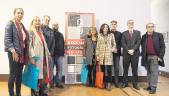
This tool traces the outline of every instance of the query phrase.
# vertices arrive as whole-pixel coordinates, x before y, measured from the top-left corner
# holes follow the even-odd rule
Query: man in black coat
[[[128,20],[127,22],[128,30],[122,33],[122,40],[123,56],[123,81],[124,79],[123,83],[124,83],[122,87],[125,88],[123,87],[128,87],[128,72],[130,64],[131,63],[132,72],[133,76],[132,78],[133,88],[137,89],[138,90],[139,90],[138,83],[138,64],[140,53],[139,47],[140,47],[141,38],[140,31],[135,30],[133,29],[134,27],[134,21],[132,20]]]
[[[148,90],[150,94],[152,94],[156,93],[156,89],[158,80],[158,71],[159,65],[164,67],[164,62],[163,58],[165,53],[165,45],[163,37],[164,36],[160,33],[154,32],[154,24],[152,23],[148,23],[146,26],[147,31],[142,37],[141,43],[142,49],[142,66],[146,66],[145,67],[147,71],[148,83],[148,87],[145,89]]]
[[[59,31],[59,26],[57,22],[55,22],[52,24],[52,28],[54,32],[55,45],[54,54],[54,65],[56,65],[56,71],[57,69],[56,74],[55,82],[53,83],[57,84],[55,86],[59,88],[64,88],[64,85],[62,83],[62,69],[64,54],[64,38],[62,33],[60,32]]]
[[[113,20],[112,22],[111,20],[111,33],[114,34],[115,39],[116,43],[116,48],[114,52],[113,53],[113,58],[114,72],[114,81],[115,87],[119,87],[119,82],[118,78],[119,74],[119,64],[121,53],[121,34],[122,36],[121,32],[117,31],[116,27],[117,29],[117,21]]]

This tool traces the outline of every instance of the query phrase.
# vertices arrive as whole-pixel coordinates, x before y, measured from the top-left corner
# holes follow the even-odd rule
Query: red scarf
[[[24,57],[25,51],[25,47],[24,49],[25,43],[23,39],[23,36],[21,28],[19,24],[20,23],[16,21],[15,24],[17,29],[19,40],[20,46],[21,44],[21,49],[23,53],[21,54],[19,54],[19,61],[20,63],[24,63],[25,61],[25,55]],[[26,35],[26,31],[23,27],[23,31]]]

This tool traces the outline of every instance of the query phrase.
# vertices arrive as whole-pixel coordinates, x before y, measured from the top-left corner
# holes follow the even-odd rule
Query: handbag
[[[85,84],[86,86],[88,75],[88,71],[87,64],[87,60],[85,59],[83,59],[83,64],[81,70],[81,76],[80,74],[82,84]]]
[[[103,88],[104,83],[103,85],[103,79],[104,73],[102,72],[101,71],[100,65],[98,64],[99,62],[97,60],[96,69],[96,76],[95,83],[95,87],[99,88]]]
[[[26,86],[32,89],[36,90],[38,86],[39,71],[39,70],[36,66],[35,64],[28,64],[24,69],[24,70],[22,74],[22,83]],[[33,58],[35,61],[36,63],[39,59],[39,57],[35,56]]]

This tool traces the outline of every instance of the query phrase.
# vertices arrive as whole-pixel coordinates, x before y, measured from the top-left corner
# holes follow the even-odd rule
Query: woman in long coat
[[[90,27],[88,32],[87,33],[87,34],[84,39],[85,39],[84,50],[84,55],[86,58],[88,65],[88,67],[87,65],[89,72],[88,71],[88,76],[89,84],[88,85],[92,87],[94,86],[95,80],[95,72],[96,58],[96,54],[95,56],[96,51],[97,37],[97,32],[96,27]]]
[[[41,28],[40,27],[41,23],[40,22],[40,18],[36,16],[35,16],[32,21],[31,24],[29,32],[30,36],[29,52],[30,62],[31,64],[35,64],[37,68],[38,68],[40,72],[39,73],[39,79],[38,83],[39,87],[39,96],[46,96],[44,92],[45,88],[45,86],[49,81],[49,66],[48,62],[50,55],[48,48],[43,35],[42,32]],[[37,62],[36,63],[34,59],[32,58],[36,56],[38,56],[40,60]],[[32,89],[31,91],[31,95],[34,96],[35,92],[36,91]]]
[[[110,29],[108,25],[109,24],[102,24],[100,30],[97,41],[97,46],[96,51],[97,61],[98,59],[100,66],[101,64],[101,71],[105,72],[104,73],[104,81],[105,87],[107,90],[111,90],[111,86],[112,68],[111,70],[113,62],[112,61],[113,56],[112,52],[115,50],[116,46],[114,35],[110,33]]]

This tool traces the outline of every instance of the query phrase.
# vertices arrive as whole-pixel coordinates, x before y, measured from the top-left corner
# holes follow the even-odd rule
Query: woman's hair
[[[29,31],[30,32],[34,31],[35,30],[35,26],[34,28],[33,23],[35,19],[35,18],[39,18],[40,20],[40,17],[36,16],[34,17],[33,18],[30,24]]]
[[[93,34],[91,32],[94,30],[96,32],[95,36],[97,36],[97,31],[96,27],[89,27],[89,29],[87,33],[87,36],[91,36]]]
[[[15,14],[18,9],[21,10],[22,10],[23,14],[24,12],[22,8],[15,8],[13,13]]]
[[[100,30],[100,34],[104,35],[103,34],[103,30],[105,27],[106,26],[108,27],[108,31],[107,34],[110,34],[110,29],[108,24],[105,23],[101,25]]]

